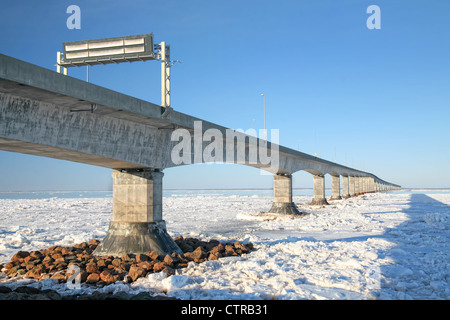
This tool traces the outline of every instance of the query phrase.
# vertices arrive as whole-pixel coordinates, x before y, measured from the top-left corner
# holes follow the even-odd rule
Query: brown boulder
[[[175,262],[174,257],[173,257],[168,254],[164,257],[163,263],[164,261],[167,265],[171,265]]]
[[[241,243],[239,242],[235,242],[234,244],[234,248],[238,250],[241,250],[242,253],[248,253],[249,251],[247,247]]]
[[[157,260],[158,260],[159,256],[159,253],[156,251],[149,251],[147,254],[147,255],[150,259],[154,261]]]
[[[225,256],[236,256],[238,255],[235,251],[233,246],[231,245],[226,245],[225,248]]]
[[[195,248],[197,247],[197,244],[199,240],[195,238],[185,238],[185,243]]]
[[[35,259],[42,259],[44,255],[39,251],[32,251],[31,253],[30,251],[30,256]]]
[[[41,275],[45,272],[45,268],[41,265],[39,265],[29,270],[25,275],[27,277],[36,279],[40,279]]]
[[[56,270],[60,271],[66,269],[68,264],[63,261],[59,261],[55,263],[56,266]]]
[[[222,253],[226,250],[225,249],[224,245],[220,244],[219,244],[215,246],[211,249],[211,253]]]
[[[122,260],[117,258],[115,259],[113,259],[111,263],[111,265],[115,266],[113,267],[118,267],[122,264]]]
[[[9,270],[15,266],[16,265],[12,262],[9,262],[5,264],[4,267],[6,270]]]
[[[11,261],[18,261],[22,262],[24,258],[27,258],[25,257],[29,256],[29,252],[25,251],[18,251],[11,259]]]
[[[58,246],[53,246],[49,248],[47,248],[44,252],[44,254],[52,254],[60,252],[58,253],[60,253],[62,249],[62,247]]]
[[[145,261],[138,263],[137,266],[146,270],[147,272],[152,270],[155,263],[154,261],[148,262],[150,261]]]
[[[171,268],[173,267],[167,266],[161,271],[165,273],[166,273],[166,277],[170,276],[175,274],[175,269]]]
[[[43,261],[43,263],[51,264],[55,261],[54,260],[50,255],[46,255],[42,261]]]
[[[139,277],[145,276],[146,272],[147,271],[143,268],[133,264],[130,268],[128,272],[128,276],[130,277],[132,281],[136,281]]]
[[[195,261],[196,260],[200,260],[205,258],[206,256],[206,252],[202,247],[198,247],[192,252],[187,252],[183,255],[186,257],[190,259]]]
[[[178,245],[178,242],[180,242],[184,240],[182,236],[180,235],[181,236],[177,236],[177,237],[173,239]]]
[[[64,259],[64,261],[68,263],[73,262],[75,262],[77,259],[78,258],[74,255],[68,255],[70,256],[65,256]]]
[[[60,253],[53,253],[52,255],[51,253],[51,258],[56,261],[64,261],[64,258],[62,254]]]
[[[87,242],[83,242],[79,244],[75,244],[74,247],[74,248],[79,249],[83,249],[83,250],[87,248],[88,248],[88,244]]]
[[[99,280],[100,282],[100,275],[97,273],[92,273],[87,276],[86,283],[91,284],[96,284]]]
[[[105,259],[99,259],[97,262],[97,267],[100,268],[98,269],[103,268],[107,267],[107,264]]]
[[[193,246],[192,246],[185,242],[182,242],[179,244],[178,245],[180,248],[184,253],[188,252],[192,252],[194,250]]]
[[[89,245],[93,245],[98,246],[100,243],[100,241],[96,239],[92,239],[94,240],[91,240],[87,242]]]
[[[50,275],[48,273],[44,273],[43,275],[42,273],[38,280],[44,280],[50,278]]]
[[[208,260],[218,260],[221,256],[222,258],[222,254],[219,252],[211,252],[208,257]]]
[[[201,247],[206,250],[207,246],[207,242],[199,240],[200,241],[197,241],[196,245],[197,247]]]
[[[153,271],[156,273],[161,271],[166,267],[166,263],[164,262],[158,262],[153,265]]]
[[[113,272],[109,270],[105,270],[101,273],[100,274],[100,279],[106,283],[113,283],[119,280],[119,276],[112,273]]]
[[[64,247],[62,248],[60,253],[64,256],[65,255],[69,255],[67,254],[71,253],[71,248]]]
[[[121,268],[128,272],[132,264],[133,263],[122,263]]]
[[[149,256],[144,254],[137,254],[136,257],[136,262],[139,262],[137,263],[147,261],[149,260]]]
[[[133,257],[129,254],[124,254],[121,258],[121,260],[125,262],[126,261],[132,261]]]
[[[56,265],[50,264],[52,265],[44,265],[47,267],[48,271],[48,272],[52,272],[50,271],[56,270]]]
[[[56,279],[61,281],[62,280],[66,280],[66,277],[64,273],[62,272],[58,272],[54,273],[51,277],[51,279]]]
[[[28,263],[25,265],[25,269],[28,270],[30,270],[34,268],[35,266],[36,265],[32,263]]]
[[[87,279],[89,275],[86,271],[83,270],[82,269],[77,277],[80,277],[80,281],[82,282],[86,282]]]
[[[90,263],[86,264],[86,272],[89,273],[97,273],[99,271],[98,267],[96,263]]]

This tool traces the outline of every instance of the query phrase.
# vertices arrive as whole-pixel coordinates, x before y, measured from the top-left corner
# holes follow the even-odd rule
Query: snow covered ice
[[[328,207],[314,207],[306,205],[312,200],[310,195],[294,196],[294,201],[307,216],[301,217],[284,216],[261,213],[271,207],[272,195],[255,190],[252,196],[250,192],[189,192],[165,195],[163,216],[170,235],[229,241],[253,242],[257,250],[243,256],[223,258],[198,264],[192,263],[169,278],[162,274],[154,274],[130,284],[116,283],[99,289],[106,292],[125,291],[131,293],[145,291],[186,299],[450,299],[450,278],[449,255],[450,190],[441,191],[419,190],[371,194],[345,200],[331,201]],[[71,245],[96,238],[101,240],[106,234],[112,214],[112,202],[110,197],[63,198],[52,195],[46,198],[32,199],[0,199],[0,262],[7,262],[17,250],[36,250],[56,245]],[[25,284],[46,289],[51,288],[63,294],[75,294],[67,286],[50,279],[44,281],[3,279],[3,284],[13,287]],[[83,284],[78,293],[90,293],[94,288]]]

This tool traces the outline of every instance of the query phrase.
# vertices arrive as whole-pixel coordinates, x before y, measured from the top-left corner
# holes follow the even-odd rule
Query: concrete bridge
[[[368,192],[377,192],[397,189],[401,187],[385,181],[372,174],[334,163],[278,145],[274,143],[172,110],[168,115],[161,106],[132,97],[0,54],[0,150],[36,155],[84,163],[113,169],[113,214],[107,235],[94,254],[119,256],[125,253],[138,253],[156,250],[162,253],[181,252],[167,232],[162,215],[162,192],[163,170],[171,167],[214,160],[250,166],[273,173],[274,199],[269,212],[285,214],[299,214],[299,210],[292,200],[292,174],[300,170],[305,170],[313,175],[313,205],[326,205],[325,190],[325,175],[330,175],[332,180],[332,200],[351,197]]]

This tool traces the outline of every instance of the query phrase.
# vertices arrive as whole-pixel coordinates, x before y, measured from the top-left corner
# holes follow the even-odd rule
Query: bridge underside
[[[60,148],[16,140],[0,138],[0,150],[26,154],[40,156],[69,161],[109,168],[122,168],[127,169],[140,168],[143,166],[132,163],[104,157],[93,154],[84,153],[72,150],[63,150]]]

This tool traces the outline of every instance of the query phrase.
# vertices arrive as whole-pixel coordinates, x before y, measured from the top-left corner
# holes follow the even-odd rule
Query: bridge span
[[[113,212],[108,233],[96,250],[95,254],[120,256],[124,253],[141,253],[156,250],[163,254],[181,251],[167,233],[162,214],[162,196],[163,170],[176,166],[214,161],[246,165],[273,173],[273,203],[268,212],[284,214],[301,214],[292,200],[292,174],[303,169],[313,175],[313,194],[312,205],[328,205],[325,195],[325,175],[330,175],[332,180],[332,200],[351,197],[368,192],[378,192],[399,189],[399,186],[381,179],[373,174],[328,161],[240,132],[172,110],[168,115],[163,107],[28,63],[0,54],[0,150],[43,156],[94,165],[113,169]]]

